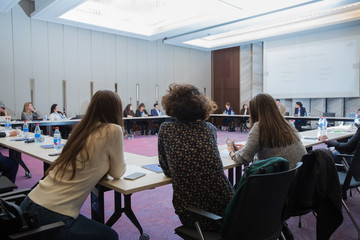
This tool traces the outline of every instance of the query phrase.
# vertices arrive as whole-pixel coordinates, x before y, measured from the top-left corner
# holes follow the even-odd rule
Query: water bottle
[[[23,125],[23,129],[24,137],[27,138],[29,134],[29,131],[27,121],[25,120]]]
[[[322,130],[321,135],[326,135],[327,133],[327,121],[326,117],[323,117],[322,124]]]
[[[55,130],[53,137],[54,144],[54,148],[57,153],[61,148],[61,135],[59,129],[59,127],[56,127]]]
[[[291,119],[290,122],[290,123],[295,129],[295,120]]]
[[[9,130],[8,123],[9,125],[9,122],[8,117],[5,117],[5,130]]]
[[[41,131],[39,125],[40,124],[36,124],[35,131],[34,130],[35,138],[35,143],[39,144],[41,140]]]
[[[8,130],[11,131],[12,129],[11,117],[8,117]]]

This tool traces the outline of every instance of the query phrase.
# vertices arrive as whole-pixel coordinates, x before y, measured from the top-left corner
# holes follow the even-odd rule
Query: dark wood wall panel
[[[239,47],[235,47],[226,49],[218,50],[212,52],[212,86],[213,100],[218,104],[219,108],[217,114],[223,112],[225,108],[225,102],[230,102],[235,112],[239,113],[240,109],[240,56],[240,51]]]

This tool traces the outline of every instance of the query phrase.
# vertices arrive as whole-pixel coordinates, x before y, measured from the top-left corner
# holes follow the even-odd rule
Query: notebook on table
[[[41,145],[41,147],[45,149],[49,149],[54,148],[54,145],[52,144],[48,144],[50,145]],[[60,144],[60,147],[63,147],[64,145],[65,144]]]
[[[163,172],[160,166],[158,165],[160,164],[155,163],[157,164],[153,164],[143,165],[142,167],[155,172],[157,173],[161,173]]]

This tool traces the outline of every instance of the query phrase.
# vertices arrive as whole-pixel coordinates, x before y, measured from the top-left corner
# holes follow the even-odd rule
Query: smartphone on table
[[[124,175],[124,179],[130,180],[134,180],[141,177],[146,175],[146,173],[138,172],[136,172],[129,175],[125,176]]]

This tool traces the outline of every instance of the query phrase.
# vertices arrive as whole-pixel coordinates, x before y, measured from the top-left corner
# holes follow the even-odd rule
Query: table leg
[[[97,221],[101,223],[104,223],[104,189],[102,186],[98,185],[97,184],[91,192],[91,213],[92,219]]]
[[[228,177],[229,181],[233,186],[234,184],[234,169],[232,168],[230,169],[228,169]]]
[[[124,200],[125,204],[124,209],[125,214],[137,228],[142,236],[143,233],[143,230],[141,226],[136,217],[131,208],[131,194],[127,195],[124,195]]]
[[[9,148],[9,158],[11,159],[17,163],[24,169],[26,173],[30,174],[30,171],[26,165],[23,161],[22,159],[21,152],[19,152],[15,150]]]

